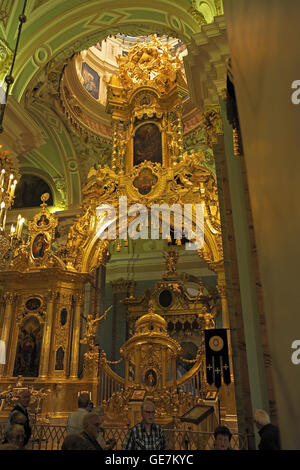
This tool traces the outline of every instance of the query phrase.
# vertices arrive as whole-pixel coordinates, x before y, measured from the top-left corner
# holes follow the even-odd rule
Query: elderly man
[[[72,434],[79,433],[83,431],[83,420],[85,416],[89,411],[90,397],[88,393],[81,393],[78,397],[78,407],[77,411],[71,413],[68,418],[67,425],[67,432],[68,434]]]
[[[149,400],[145,400],[142,405],[141,411],[142,417],[142,422],[137,424],[129,430],[128,434],[123,444],[123,450],[165,450],[165,438],[163,430],[160,426],[154,423],[155,410],[155,406],[153,402]]]
[[[278,427],[271,424],[269,415],[263,410],[256,410],[254,414],[254,422],[258,430],[261,440],[259,444],[259,450],[281,450],[280,436]]]
[[[14,418],[16,414],[15,411],[17,411],[23,414],[25,418],[25,420],[23,424],[25,433],[24,446],[27,444],[31,436],[31,430],[27,408],[30,402],[31,397],[31,393],[29,389],[25,389],[20,393],[19,398],[17,405],[13,408],[9,417],[9,424],[12,424],[12,418]]]
[[[83,421],[83,432],[79,434],[85,441],[88,446],[87,450],[103,450],[99,444],[97,440],[98,435],[102,424],[101,420],[98,414],[93,412],[85,414]]]

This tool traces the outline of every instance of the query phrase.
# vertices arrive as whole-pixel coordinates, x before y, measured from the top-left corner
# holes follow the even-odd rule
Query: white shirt
[[[82,408],[78,408],[78,410],[74,412],[71,413],[68,418],[67,425],[67,432],[68,434],[77,433],[81,433],[83,430],[83,420],[85,416],[88,412],[87,410]]]

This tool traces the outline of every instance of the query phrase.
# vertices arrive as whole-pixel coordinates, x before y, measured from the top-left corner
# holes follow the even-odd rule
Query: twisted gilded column
[[[49,290],[47,293],[45,300],[46,300],[47,304],[46,320],[44,326],[43,343],[43,347],[41,350],[39,374],[40,377],[45,377],[49,375],[50,357],[51,338],[53,327],[53,320],[54,302],[58,294],[58,293]]]
[[[11,292],[7,292],[3,297],[5,306],[3,326],[2,331],[1,340],[4,341],[6,348],[6,358],[7,364],[0,365],[0,375],[4,375],[5,367],[9,367],[10,351],[10,343],[9,343],[13,312],[12,307],[17,298],[17,294]]]
[[[80,341],[80,318],[81,310],[83,303],[83,296],[80,292],[75,295],[75,309],[73,321],[72,340],[71,360],[70,365],[70,378],[78,378],[79,355]]]

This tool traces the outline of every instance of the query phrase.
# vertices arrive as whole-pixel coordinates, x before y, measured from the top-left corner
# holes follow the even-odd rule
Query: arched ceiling
[[[133,36],[147,35],[155,33],[176,37],[193,49],[196,45],[193,37],[200,33],[202,25],[210,21],[214,16],[222,13],[221,0],[154,0],[148,5],[140,0],[34,0],[28,0],[26,10],[27,21],[23,25],[18,51],[13,71],[14,81],[10,91],[4,122],[6,144],[19,159],[21,172],[23,167],[27,174],[31,168],[33,174],[47,173],[54,189],[54,198],[61,209],[75,207],[80,203],[82,176],[93,163],[103,156],[105,161],[110,150],[106,140],[100,137],[84,136],[70,131],[67,120],[62,115],[59,100],[59,84],[64,68],[75,54],[105,39],[108,35],[121,33]],[[0,9],[0,48],[7,51],[4,55],[5,59],[0,58],[0,69],[7,71],[15,45],[19,23],[18,17],[23,8],[23,0],[2,3]]]

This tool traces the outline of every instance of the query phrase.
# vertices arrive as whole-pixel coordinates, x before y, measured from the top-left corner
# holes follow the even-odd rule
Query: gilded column
[[[129,360],[125,358],[124,357],[125,361],[125,387],[127,387],[129,380]]]
[[[166,350],[163,350],[162,353],[162,373],[161,382],[162,388],[164,388],[166,384],[166,362],[167,364]]]
[[[228,328],[230,327],[229,320],[229,313],[227,299],[226,293],[225,274],[224,272],[218,272],[218,283],[217,288],[220,295],[221,300],[222,312],[222,320],[223,328]]]
[[[1,340],[4,341],[6,348],[6,360],[7,364],[0,365],[0,375],[4,375],[5,365],[8,370],[9,363],[9,359],[10,343],[9,343],[11,327],[13,311],[12,308],[13,303],[17,300],[17,294],[12,292],[8,292],[3,296],[5,305],[4,318],[2,332]]]
[[[46,377],[49,375],[50,355],[51,341],[51,337],[53,329],[53,309],[55,298],[58,293],[48,290],[46,297],[47,307],[46,320],[44,326],[43,343],[43,347],[41,350],[40,364],[39,375],[41,377]]]
[[[134,382],[138,384],[142,383],[142,379],[144,379],[141,377],[140,364],[140,350],[137,350],[135,353],[135,378]]]
[[[172,358],[172,376],[173,384],[176,385],[177,377],[176,359],[176,358],[174,355]]]
[[[78,378],[79,355],[80,339],[80,318],[81,310],[83,302],[83,298],[82,294],[77,293],[75,296],[75,309],[73,322],[72,339],[71,361],[70,368],[70,378]]]

